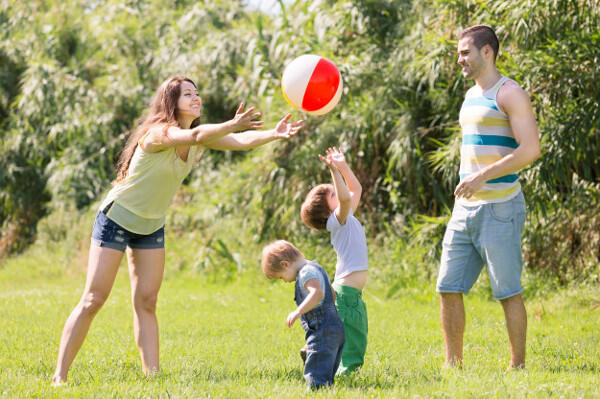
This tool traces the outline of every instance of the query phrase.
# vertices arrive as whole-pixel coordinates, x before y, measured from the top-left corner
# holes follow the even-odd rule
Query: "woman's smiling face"
[[[181,90],[179,98],[177,102],[177,112],[179,117],[190,117],[194,119],[199,117],[201,115],[202,107],[202,103],[201,99],[198,94],[197,89],[193,84],[187,81],[183,81],[181,84],[180,89]]]

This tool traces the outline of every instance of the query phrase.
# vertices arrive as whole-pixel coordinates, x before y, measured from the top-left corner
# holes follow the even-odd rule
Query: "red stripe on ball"
[[[335,94],[339,85],[340,77],[337,67],[331,62],[326,59],[321,58],[314,69],[304,94],[302,102],[302,108],[308,111],[316,111],[324,107],[331,101]]]

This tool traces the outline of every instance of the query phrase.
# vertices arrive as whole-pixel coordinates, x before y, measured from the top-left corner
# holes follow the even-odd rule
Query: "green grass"
[[[230,282],[212,281],[192,268],[179,271],[176,265],[168,267],[160,294],[158,312],[160,327],[162,374],[148,381],[141,374],[139,356],[133,341],[131,308],[127,270],[120,270],[111,296],[94,322],[82,349],[71,368],[68,385],[56,390],[48,385],[55,365],[59,339],[64,322],[81,294],[85,276],[72,259],[85,259],[80,252],[60,250],[65,246],[45,248],[35,245],[24,255],[10,259],[0,269],[0,397],[47,397],[280,398],[304,396],[305,387],[298,350],[303,344],[303,332],[297,323],[291,330],[284,326],[285,317],[293,308],[293,285],[265,280],[258,274],[247,271]],[[484,278],[466,299],[467,327],[465,338],[465,367],[461,370],[443,369],[443,343],[439,318],[439,304],[432,283],[405,284],[390,296],[380,281],[372,280],[365,293],[369,316],[369,344],[364,369],[354,377],[337,379],[335,386],[310,395],[315,397],[442,398],[599,397],[600,375],[600,315],[597,292],[591,288],[553,291],[550,296],[538,293],[525,300],[529,317],[527,370],[507,373],[509,353],[501,306],[490,299]]]

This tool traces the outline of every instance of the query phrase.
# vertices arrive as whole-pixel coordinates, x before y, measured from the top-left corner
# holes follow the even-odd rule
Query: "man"
[[[496,68],[495,62],[499,47],[498,39],[490,26],[478,25],[466,29],[459,35],[458,50],[458,61],[464,77],[475,81],[475,85],[467,91],[459,116],[462,132],[460,181],[454,193],[456,199],[452,215],[444,237],[441,264],[436,288],[440,295],[442,324],[446,349],[446,366],[462,366],[465,317],[463,298],[475,282],[486,263],[493,295],[503,306],[510,344],[512,368],[523,368],[525,364],[527,316],[521,295],[523,291],[520,282],[522,268],[521,235],[525,218],[525,203],[516,172],[540,157],[538,130],[528,95],[517,83],[500,74]]]

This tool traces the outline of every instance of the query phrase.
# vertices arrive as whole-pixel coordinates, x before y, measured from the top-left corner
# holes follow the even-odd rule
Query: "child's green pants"
[[[362,291],[356,288],[339,284],[334,282],[333,287],[336,294],[336,307],[339,315],[344,325],[345,333],[345,342],[342,354],[342,358],[337,373],[347,375],[359,368],[364,363],[364,359],[367,343],[368,324],[366,307],[365,303],[362,299]]]

